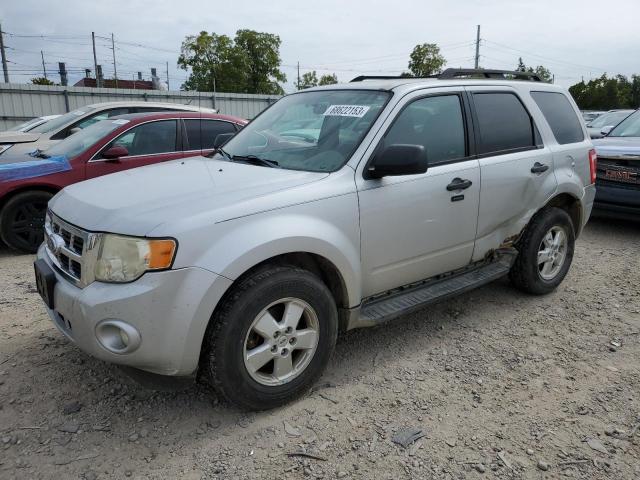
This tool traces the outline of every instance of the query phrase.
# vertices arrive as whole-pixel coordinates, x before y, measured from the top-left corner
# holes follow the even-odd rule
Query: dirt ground
[[[287,478],[422,479],[526,478],[631,479],[640,477],[640,224],[593,220],[579,240],[571,273],[555,293],[542,297],[527,296],[514,290],[505,279],[379,328],[349,332],[341,338],[327,372],[311,393],[289,406],[269,412],[246,413],[218,403],[210,391],[198,385],[181,392],[155,392],[135,384],[117,368],[88,357],[62,337],[50,323],[34,287],[31,256],[17,256],[0,247],[0,479],[75,479],[138,478],[142,479]],[[395,434],[410,426],[422,430],[423,437],[405,449],[391,441]]]

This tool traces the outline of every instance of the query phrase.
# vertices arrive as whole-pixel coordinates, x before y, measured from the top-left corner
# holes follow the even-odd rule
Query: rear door
[[[238,130],[233,123],[221,120],[206,119],[184,119],[186,135],[185,149],[185,153],[195,155],[206,155],[214,151],[213,146],[216,138],[219,134],[234,133]]]
[[[473,256],[474,261],[482,259],[489,252],[520,233],[531,217],[555,191],[557,184],[554,174],[552,151],[542,142],[538,127],[530,112],[532,100],[521,95],[514,89],[502,86],[467,87],[473,110],[474,128],[482,181],[478,220],[478,231]]]
[[[181,138],[177,119],[151,121],[137,125],[121,134],[97,153],[86,165],[87,179],[123,170],[180,158],[184,156],[181,146]],[[128,155],[115,159],[104,159],[101,153],[116,145],[126,147]]]

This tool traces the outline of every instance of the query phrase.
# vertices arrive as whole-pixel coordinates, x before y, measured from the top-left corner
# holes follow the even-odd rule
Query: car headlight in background
[[[177,248],[176,240],[170,239],[152,239],[123,236],[111,234],[103,234],[95,269],[95,280],[106,282],[122,283],[134,281],[148,271],[154,271],[168,269],[172,264]]]
[[[0,154],[4,153],[6,151],[14,145],[12,144],[2,144],[4,145],[0,145]]]

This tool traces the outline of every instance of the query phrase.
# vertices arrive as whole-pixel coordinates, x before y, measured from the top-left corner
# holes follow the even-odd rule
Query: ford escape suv
[[[274,408],[306,391],[325,369],[339,332],[389,321],[413,310],[507,275],[518,288],[536,295],[552,291],[568,273],[574,252],[574,242],[590,216],[595,192],[596,156],[576,106],[565,89],[541,82],[534,74],[519,80],[499,71],[448,70],[435,79],[359,78],[348,84],[309,89],[283,97],[240,131],[211,157],[194,157],[126,171],[69,186],[51,199],[45,225],[46,237],[35,263],[37,285],[54,324],[69,339],[94,357],[148,372],[173,376],[198,375],[210,382],[222,397],[246,409]]]

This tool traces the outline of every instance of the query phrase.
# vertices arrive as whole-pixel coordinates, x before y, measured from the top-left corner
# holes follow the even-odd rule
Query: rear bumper
[[[603,216],[613,218],[636,220],[640,221],[640,186],[636,187],[627,185],[615,186],[609,184],[605,185],[599,184],[597,187],[593,212],[595,216]]]
[[[82,289],[71,284],[55,269],[42,246],[38,253],[38,258],[42,258],[54,269],[56,276],[54,291],[54,310],[47,309],[52,321],[59,331],[89,355],[113,363],[128,366],[158,374],[180,376],[189,375],[197,369],[201,345],[206,328],[214,308],[230,284],[230,280],[203,269],[194,267],[147,274],[134,282],[126,284],[113,284],[94,282]],[[139,346],[130,353],[118,353],[107,349],[99,339],[101,324],[114,321],[122,322],[139,334]]]

